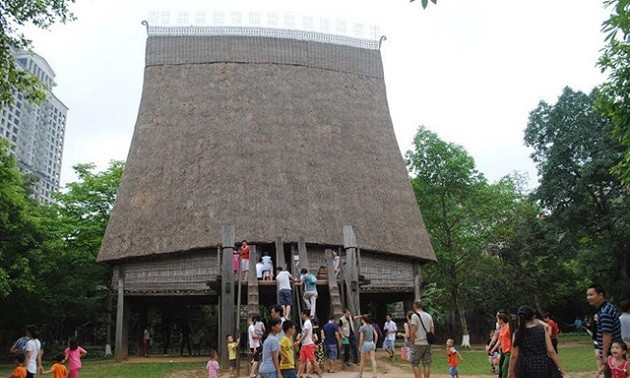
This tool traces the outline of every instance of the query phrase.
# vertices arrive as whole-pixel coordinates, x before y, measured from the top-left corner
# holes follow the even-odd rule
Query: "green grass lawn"
[[[559,351],[559,356],[563,367],[566,372],[586,372],[591,371],[595,372],[595,362],[592,341],[590,337],[584,334],[579,335],[573,334],[569,334],[560,336]],[[474,345],[472,349],[457,348],[463,358],[458,367],[459,375],[476,375],[491,374],[490,366],[488,362],[485,346],[478,345]],[[448,374],[448,369],[445,346],[441,346],[435,345],[432,350],[432,371],[439,374]],[[398,354],[394,361],[398,363],[402,363]]]
[[[85,358],[83,362],[83,368],[80,373],[81,378],[117,378],[134,377],[163,378],[172,373],[196,370],[204,372],[205,362],[191,362],[184,359],[174,358],[175,362],[169,363],[167,359],[162,362],[145,363],[141,362],[127,363],[117,363],[110,359]],[[566,372],[595,372],[595,364],[591,339],[584,335],[561,335],[559,349],[559,357]],[[471,375],[490,375],[490,370],[484,346],[475,345],[472,350],[458,348],[464,359],[459,365],[458,370],[462,376]],[[441,344],[433,347],[433,366],[432,371],[437,374],[447,374],[448,370],[445,349]],[[6,377],[10,376],[13,366],[3,364],[0,368],[0,377]],[[398,355],[393,362],[404,368],[408,367],[407,363],[400,361],[398,348]],[[50,368],[51,362],[45,362],[45,369]]]

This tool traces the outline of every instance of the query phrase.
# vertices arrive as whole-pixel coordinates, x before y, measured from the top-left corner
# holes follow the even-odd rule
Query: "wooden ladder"
[[[343,307],[342,307],[340,291],[332,259],[332,249],[325,249],[325,257],[327,261],[327,271],[328,285],[330,297],[330,310],[332,315],[338,320],[343,314]]]
[[[252,317],[260,314],[259,299],[259,291],[258,282],[256,274],[256,269],[255,265],[258,258],[257,253],[256,246],[251,244],[250,248],[249,265],[249,270],[247,292],[247,301],[248,321],[251,321]]]

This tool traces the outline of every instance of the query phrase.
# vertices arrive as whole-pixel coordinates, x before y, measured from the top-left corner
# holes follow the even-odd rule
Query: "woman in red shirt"
[[[240,253],[241,251],[241,266],[243,273],[243,281],[248,283],[249,262],[250,251],[250,247],[248,245],[247,240],[243,240],[241,244]]]

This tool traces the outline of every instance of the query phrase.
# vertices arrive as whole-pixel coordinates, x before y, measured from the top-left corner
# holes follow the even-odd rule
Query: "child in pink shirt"
[[[210,359],[207,364],[206,368],[208,372],[208,378],[217,378],[219,374],[219,364],[217,360],[217,352],[213,350],[210,353]]]
[[[82,366],[81,362],[81,358],[87,354],[87,351],[80,347],[77,342],[76,338],[72,338],[69,342],[69,346],[65,350],[65,360],[68,361],[68,378],[78,378],[80,370]]]

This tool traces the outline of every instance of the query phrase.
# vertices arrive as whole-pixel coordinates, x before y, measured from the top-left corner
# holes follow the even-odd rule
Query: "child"
[[[297,378],[297,373],[295,367],[295,353],[293,347],[293,338],[295,334],[295,330],[294,323],[290,320],[285,320],[282,324],[282,328],[284,335],[280,342],[280,366],[282,378]]]
[[[69,369],[68,378],[78,378],[80,370],[82,366],[81,361],[81,357],[85,356],[88,352],[79,346],[76,338],[72,338],[69,342],[69,346],[65,350],[65,360],[69,362]]]
[[[601,367],[598,371],[597,377],[599,377],[607,367],[609,369],[611,378],[625,378],[629,377],[630,364],[627,357],[628,348],[624,341],[618,340],[613,340],[610,350],[611,354],[607,359],[607,363],[601,366]]]
[[[217,352],[213,350],[211,351],[210,352],[210,358],[206,366],[206,368],[208,372],[208,378],[217,378],[219,374],[219,364],[217,360]]]
[[[458,363],[458,357],[462,362],[463,359],[459,352],[454,348],[454,339],[448,339],[446,343],[446,353],[448,358],[449,372],[452,378],[459,378],[457,369]]]
[[[24,354],[18,354],[15,358],[15,362],[16,366],[12,373],[11,378],[26,378],[26,369],[24,366]]]
[[[266,281],[271,281],[272,279],[272,265],[273,263],[271,258],[268,253],[265,253],[262,258],[262,262],[263,266],[262,268],[263,272],[263,280]]]
[[[58,354],[55,359],[56,363],[53,364],[50,370],[43,372],[43,374],[46,374],[52,372],[54,378],[65,378],[70,375],[68,375],[68,370],[64,364],[66,357],[64,354]]]
[[[237,377],[237,350],[240,344],[240,338],[235,342],[233,337],[230,333],[227,337],[227,343],[228,353],[230,368],[230,377]]]
[[[493,344],[493,340],[495,339],[495,335],[496,331],[495,330],[491,330],[489,334],[489,338],[487,341],[486,346],[486,350],[488,354],[488,361],[491,367],[492,374],[496,374],[497,372],[499,357],[499,353],[497,352],[492,353],[491,351]]]

